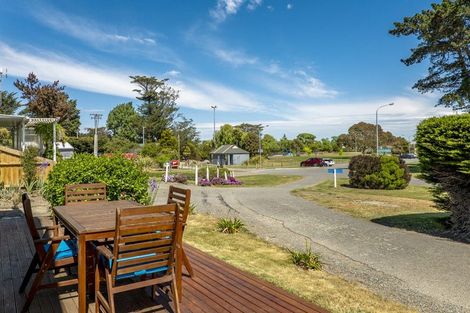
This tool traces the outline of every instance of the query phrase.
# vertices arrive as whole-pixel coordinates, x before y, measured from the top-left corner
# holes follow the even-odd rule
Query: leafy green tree
[[[126,139],[132,142],[137,142],[139,135],[141,132],[141,127],[139,117],[133,106],[132,102],[120,104],[113,108],[110,112],[107,119],[107,128],[112,134],[114,136]]]
[[[315,143],[316,136],[312,134],[308,133],[299,133],[296,138],[301,142],[303,146],[307,146],[311,149],[309,150],[313,150]]]
[[[161,148],[166,148],[170,149],[175,150],[177,151],[178,147],[178,142],[172,131],[170,129],[166,129],[162,131],[160,139],[157,143]]]
[[[416,143],[423,177],[430,183],[434,184],[435,190],[436,201],[439,206],[452,212],[451,219],[453,230],[463,236],[470,241],[470,123],[470,114],[464,114],[430,118],[423,121],[417,126]]]
[[[259,153],[259,136],[256,134],[252,132],[245,132],[242,138],[242,144],[239,146],[249,152],[251,156],[255,155]]]
[[[145,136],[147,140],[154,141],[159,140],[164,130],[171,127],[177,115],[178,107],[176,102],[179,97],[179,92],[167,85],[168,78],[161,80],[151,76],[130,76],[132,83],[138,86],[134,91],[138,93],[137,99],[144,101],[139,108],[139,112],[141,113],[146,131]]]
[[[282,151],[285,152],[290,152],[292,147],[292,142],[288,139],[286,135],[284,134],[281,138],[279,142],[279,145]]]
[[[200,158],[204,160],[209,159],[210,159],[210,153],[213,149],[211,140],[205,140],[207,141],[202,141],[198,146],[198,150]]]
[[[234,134],[234,129],[231,125],[228,124],[222,125],[219,130],[219,131],[216,132],[215,137],[215,143],[216,147],[223,145],[230,144],[234,144],[235,139]]]
[[[193,143],[197,144],[199,140],[199,133],[196,128],[192,119],[188,119],[182,116],[181,118],[175,122],[173,128],[173,132],[177,138],[179,135],[180,148],[183,153],[189,145],[189,144]]]
[[[418,80],[413,87],[424,93],[438,91],[444,93],[437,104],[468,111],[470,107],[470,5],[468,0],[444,0],[440,3],[433,3],[431,9],[424,10],[411,17],[405,17],[402,22],[394,23],[395,28],[389,31],[394,36],[416,36],[419,41],[418,47],[412,49],[411,56],[401,61],[407,66],[423,62],[425,60],[429,60],[428,76]]]
[[[132,152],[137,148],[137,144],[125,138],[116,136],[117,137],[113,137],[106,142],[103,148],[105,152],[105,153],[118,154]]]
[[[74,153],[88,153],[92,154],[93,153],[94,145],[94,137],[92,136],[87,136],[81,135],[83,136],[75,137],[68,137],[67,141],[74,147]],[[101,154],[105,152],[104,147],[108,140],[109,140],[107,136],[99,136],[98,139],[98,153]]]
[[[280,151],[280,147],[276,139],[272,136],[268,134],[265,134],[262,139],[262,146],[263,152],[265,155],[269,155],[276,152]]]
[[[11,115],[15,113],[21,105],[21,103],[17,100],[15,92],[0,91],[0,98],[2,99],[0,107],[0,114],[4,114]]]
[[[304,147],[302,141],[297,138],[296,138],[291,141],[291,151],[298,155],[303,151]]]
[[[69,96],[64,92],[65,87],[59,85],[59,81],[56,81],[51,84],[41,84],[34,73],[30,73],[24,81],[18,80],[14,82],[15,87],[21,92],[21,98],[26,101],[26,107],[21,113],[32,117],[49,118],[54,117],[59,119],[59,123],[64,128],[66,135],[74,135],[79,131],[80,121],[79,111],[77,108],[76,100],[69,99]]]

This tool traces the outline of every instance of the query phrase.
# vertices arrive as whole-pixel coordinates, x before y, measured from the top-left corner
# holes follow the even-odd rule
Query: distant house
[[[74,148],[70,143],[66,142],[56,142],[57,150],[62,157],[64,159],[68,159],[72,157],[74,153]]]
[[[221,165],[239,165],[248,160],[249,160],[249,152],[240,148],[235,145],[222,145],[216,149],[211,152],[211,163]]]

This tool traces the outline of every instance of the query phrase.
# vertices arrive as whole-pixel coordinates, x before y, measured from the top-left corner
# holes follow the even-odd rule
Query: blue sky
[[[429,7],[432,1],[387,0],[347,1],[292,0],[134,1],[0,1],[0,68],[8,68],[9,77],[3,81],[2,88],[14,92],[13,81],[33,71],[44,81],[60,80],[71,97],[77,99],[83,127],[91,127],[90,112],[100,112],[106,115],[116,104],[131,101],[138,105],[128,75],[150,75],[169,79],[170,84],[180,91],[179,104],[184,115],[194,120],[203,138],[210,138],[212,134],[212,105],[217,105],[216,118],[217,126],[226,123],[261,123],[270,125],[267,131],[278,138],[285,133],[290,138],[300,132],[310,132],[320,137],[330,137],[347,131],[348,127],[358,121],[375,122],[375,108],[392,101],[396,105],[381,110],[380,120],[384,128],[407,137],[412,135],[418,122],[427,116],[447,114],[448,110],[434,107],[438,94],[422,95],[411,89],[414,82],[426,73],[426,64],[406,68],[400,61],[417,42],[412,38],[395,38],[387,33],[394,22]]]

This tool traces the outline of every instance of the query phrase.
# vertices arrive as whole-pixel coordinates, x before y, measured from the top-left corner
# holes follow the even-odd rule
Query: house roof
[[[219,147],[211,152],[211,154],[249,154],[249,152],[240,148],[235,145],[223,145]]]

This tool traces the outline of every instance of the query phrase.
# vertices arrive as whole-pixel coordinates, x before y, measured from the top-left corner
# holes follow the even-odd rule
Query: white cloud
[[[216,7],[214,9],[210,10],[210,14],[213,19],[217,22],[222,22],[230,15],[235,15],[238,11],[241,6],[244,2],[244,0],[218,0],[217,3]]]
[[[100,24],[90,20],[77,16],[66,14],[50,7],[43,8],[31,7],[31,15],[40,23],[58,32],[60,32],[84,42],[98,50],[116,53],[127,53],[136,54],[157,62],[168,63],[178,65],[182,63],[174,51],[160,42],[156,41],[155,35],[144,30],[140,30],[132,31],[120,29],[115,26]]]
[[[60,82],[66,86],[88,91],[132,98],[135,96],[130,85],[128,74],[119,71],[102,68],[93,65],[81,63],[73,59],[45,51],[35,51],[35,53],[29,53],[18,50],[0,42],[0,63],[7,66],[11,75],[22,77],[26,77],[30,72],[34,72],[41,80],[50,81],[60,80]]]
[[[249,64],[252,65],[257,63],[258,59],[255,57],[251,57],[240,51],[230,51],[222,49],[215,49],[213,52],[216,57],[223,61],[231,64],[236,66]]]
[[[250,0],[248,4],[247,5],[247,9],[252,11],[254,10],[262,4],[263,0]]]
[[[216,23],[220,23],[224,21],[228,16],[232,15],[236,15],[241,8],[246,4],[246,10],[253,11],[262,5],[263,0],[218,0],[215,8],[211,9],[209,12],[210,15]]]
[[[134,98],[136,93],[131,90],[135,87],[130,84],[129,74],[132,70],[119,70],[82,63],[70,58],[45,51],[37,51],[33,54],[18,50],[0,42],[0,64],[5,64],[12,76],[25,77],[32,71],[42,80],[47,81],[58,80],[66,86],[86,91],[130,98]],[[180,98],[178,102],[181,106],[195,109],[206,110],[211,105],[217,104],[221,111],[255,112],[263,109],[263,105],[255,100],[254,96],[214,82],[195,79],[175,82],[173,86],[180,91]],[[166,74],[179,75],[178,71],[171,71]]]
[[[181,91],[180,96],[180,103],[190,108],[206,110],[212,105],[217,105],[219,111],[242,112],[258,112],[266,109],[264,105],[261,102],[257,101],[255,96],[239,91],[217,83],[197,80],[193,82],[178,82],[175,87]]]
[[[292,3],[288,3],[286,7],[287,7],[288,10],[291,10],[293,8],[293,4]]]

